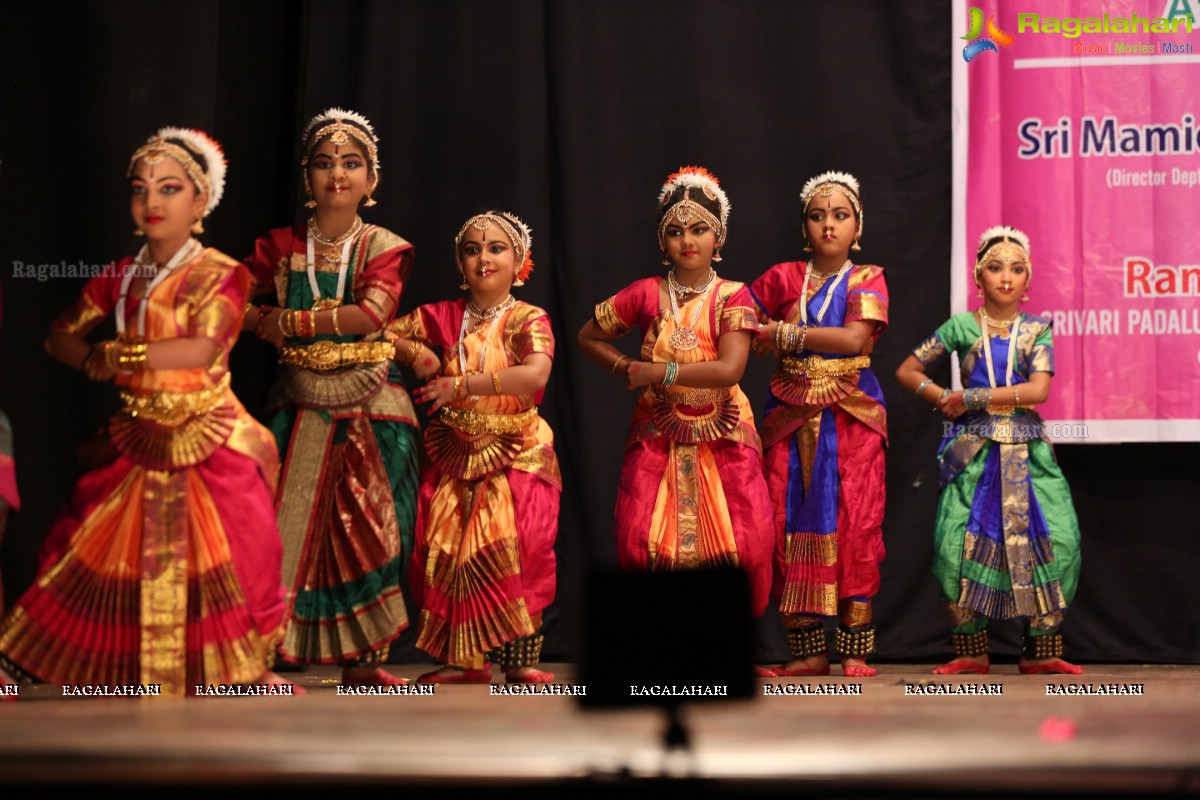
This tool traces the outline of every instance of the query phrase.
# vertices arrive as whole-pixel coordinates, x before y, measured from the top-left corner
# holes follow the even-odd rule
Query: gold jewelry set
[[[117,340],[105,342],[102,348],[104,363],[114,372],[140,372],[146,368],[147,348],[147,343],[139,341],[129,342]]]
[[[775,342],[777,350],[781,356],[786,354],[802,352],[804,348],[804,344],[809,330],[807,324],[798,325],[781,321],[776,324]]]
[[[469,381],[472,376],[483,374],[482,372],[470,372],[455,376],[452,400],[458,400],[468,396],[473,398],[479,396],[478,393],[470,393]],[[504,394],[499,376],[499,369],[489,373],[494,394],[498,396]]]
[[[849,375],[856,373],[860,370],[870,367],[871,361],[870,357],[865,355],[841,359],[830,359],[817,355],[813,355],[802,358],[788,357],[782,358],[782,371],[792,374],[806,374],[811,377],[832,377]]]
[[[320,341],[306,345],[284,346],[280,354],[280,363],[317,372],[327,372],[351,366],[363,364],[373,364],[391,360],[395,354],[395,347],[387,341],[363,342],[344,342]]]
[[[440,412],[441,421],[461,432],[473,435],[488,433],[515,433],[523,431],[537,416],[537,408],[533,407],[515,414],[488,413],[469,408],[457,408],[450,406],[443,406]]]
[[[215,385],[199,389],[183,392],[159,390],[147,395],[121,390],[120,395],[126,414],[131,417],[147,419],[167,428],[175,427],[191,417],[208,414],[224,403],[231,383],[231,374],[227,372]]]
[[[336,237],[331,238],[322,234],[317,223],[315,214],[308,219],[307,228],[314,241],[328,248],[322,256],[323,260],[332,267],[339,267],[341,260],[341,249],[346,242],[359,234],[365,224],[360,216],[355,215],[355,220],[348,230]]]
[[[285,338],[311,338],[317,336],[316,310],[284,309],[277,318],[278,328]]]

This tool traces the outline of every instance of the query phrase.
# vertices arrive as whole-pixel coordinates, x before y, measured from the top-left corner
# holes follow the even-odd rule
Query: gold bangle
[[[499,377],[499,370],[491,372],[491,376],[492,384],[495,395],[503,395]]]
[[[1012,388],[1013,390],[1014,406],[1020,406],[1020,401],[1018,389],[1017,385],[1014,384]]]
[[[612,374],[617,374],[617,370],[624,361],[631,360],[628,356],[622,355],[613,363],[611,370]]]
[[[463,380],[464,376],[462,375],[456,375],[454,381],[454,385],[452,397],[451,399],[456,400],[460,398],[461,394]]]
[[[415,340],[410,340],[405,354],[404,361],[408,366],[413,366],[420,354],[421,344]]]
[[[342,331],[341,331],[338,319],[338,312],[339,308],[335,306],[332,310],[332,315],[331,320],[334,333],[339,336],[343,335]]]

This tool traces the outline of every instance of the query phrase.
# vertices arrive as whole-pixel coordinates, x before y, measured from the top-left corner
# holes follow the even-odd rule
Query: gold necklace
[[[467,310],[469,315],[481,322],[487,321],[495,318],[512,306],[516,302],[513,296],[509,293],[504,300],[486,309],[481,309],[476,305],[472,299],[468,298],[467,303]]]
[[[328,248],[320,257],[330,266],[339,265],[341,260],[341,254],[340,249],[345,242],[358,234],[363,226],[362,218],[356,215],[354,222],[348,230],[333,239],[322,234],[317,224],[315,214],[308,219],[308,230],[314,241]]]
[[[1020,309],[1009,318],[1002,320],[993,319],[988,316],[984,308],[980,306],[978,313],[981,322],[991,327],[998,329],[1008,329],[1020,316]]]

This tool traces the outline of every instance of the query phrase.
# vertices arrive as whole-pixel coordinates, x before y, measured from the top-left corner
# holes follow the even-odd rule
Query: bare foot
[[[262,676],[258,682],[262,684],[285,686],[292,686],[292,695],[301,695],[306,694],[306,690],[301,686],[291,681],[288,681],[272,671],[268,671]]]
[[[945,664],[934,668],[931,674],[978,674],[982,675],[990,673],[990,664],[988,654],[976,656],[960,656]]]
[[[842,668],[844,676],[849,677],[873,677],[877,675],[877,670],[867,664],[865,660],[857,658],[843,657],[842,662]]]
[[[554,674],[549,672],[543,671],[530,667],[518,667],[506,670],[505,675],[506,682],[511,684],[518,683],[552,683],[554,679]]]
[[[379,667],[369,666],[343,667],[342,682],[343,686],[377,686],[381,687],[407,685],[408,680],[402,677],[396,676]]]
[[[1085,670],[1081,667],[1068,662],[1060,658],[1036,659],[1029,659],[1021,658],[1018,665],[1020,674],[1068,674],[1075,675],[1084,674]]]
[[[452,665],[447,665],[422,675],[417,679],[417,683],[470,684],[491,684],[491,669],[490,664],[485,664],[481,669],[468,669]]]
[[[774,670],[777,676],[782,677],[805,676],[819,676],[831,674],[827,655],[819,655],[806,658],[789,661]]]

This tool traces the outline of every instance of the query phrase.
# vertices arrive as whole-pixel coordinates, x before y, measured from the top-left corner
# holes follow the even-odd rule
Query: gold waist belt
[[[806,374],[812,377],[850,375],[870,366],[870,357],[865,355],[842,359],[828,359],[818,355],[814,355],[803,358],[785,357],[782,361],[782,371],[792,374]]]
[[[282,347],[280,363],[319,372],[326,372],[354,365],[384,362],[393,358],[395,350],[391,343],[381,341],[373,342],[355,342],[341,343],[330,341],[321,341],[306,345],[291,345]]]
[[[659,401],[673,405],[681,405],[693,408],[702,408],[719,403],[731,397],[731,389],[727,387],[715,388],[681,389],[677,390],[655,384],[651,388],[652,393]]]
[[[475,435],[485,433],[517,433],[523,431],[537,416],[537,408],[533,407],[515,414],[502,414],[481,412],[474,409],[445,406],[440,413],[440,421],[448,426],[464,433]]]
[[[208,414],[223,404],[230,386],[231,374],[227,372],[217,384],[205,388],[183,392],[159,390],[149,394],[142,394],[126,391],[120,391],[120,397],[124,405],[124,413],[130,417],[147,419],[165,427],[175,427],[192,417]]]

